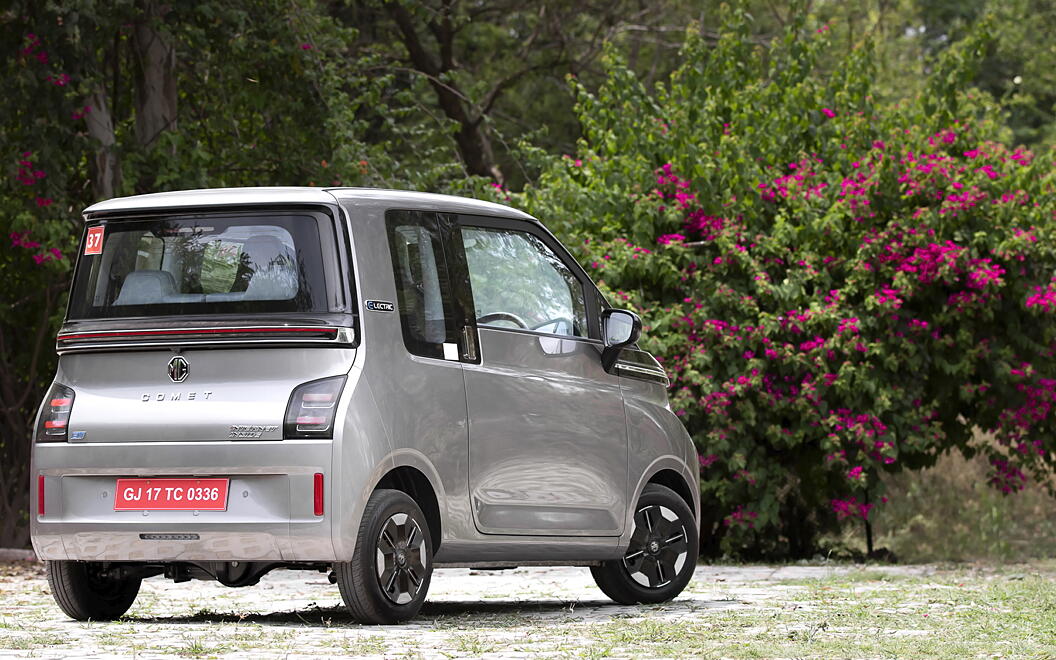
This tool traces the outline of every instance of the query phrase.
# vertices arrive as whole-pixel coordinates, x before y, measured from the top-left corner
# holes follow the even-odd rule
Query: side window
[[[436,358],[457,359],[457,331],[454,320],[454,309],[442,243],[435,214],[418,212],[396,211],[387,213],[387,227],[403,337],[408,351],[417,355]]]
[[[530,233],[516,230],[463,226],[462,234],[478,326],[526,329],[549,334],[586,337],[588,333],[583,286],[573,273],[542,240]]]

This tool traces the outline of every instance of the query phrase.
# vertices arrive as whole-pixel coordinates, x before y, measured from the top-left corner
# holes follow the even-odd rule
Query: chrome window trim
[[[617,362],[616,367],[617,373],[622,376],[661,383],[667,388],[670,384],[670,380],[664,371],[660,371],[639,365],[626,362]]]

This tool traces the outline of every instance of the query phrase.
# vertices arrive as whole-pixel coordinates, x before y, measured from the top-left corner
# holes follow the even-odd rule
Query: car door
[[[530,222],[469,216],[459,216],[460,238],[453,250],[468,277],[478,361],[463,363],[468,405],[470,496],[475,525],[483,534],[586,536],[620,535],[626,507],[627,441],[624,407],[618,377],[602,369],[596,290],[578,265],[546,230]]]
[[[374,270],[362,276],[364,291],[364,342],[370,342],[368,374],[371,395],[382,416],[382,420],[393,441],[395,451],[405,456],[421,456],[435,469],[450,503],[466,500],[468,427],[464,383],[458,349],[459,334],[466,323],[453,294],[443,244],[442,213],[408,210],[389,210],[385,215],[385,235],[369,245],[382,245],[387,238],[390,260],[378,249],[360,257],[360,267]],[[345,450],[354,453],[361,449],[345,446]],[[454,524],[444,532],[458,532]],[[381,284],[391,282],[394,290]],[[463,526],[473,530],[467,519]],[[361,236],[360,245],[369,243]],[[464,511],[465,503],[456,508]]]

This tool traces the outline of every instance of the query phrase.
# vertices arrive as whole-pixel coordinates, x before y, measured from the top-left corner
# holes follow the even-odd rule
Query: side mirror
[[[605,347],[601,355],[603,368],[607,371],[611,370],[617,359],[622,348],[635,343],[640,337],[642,327],[640,318],[630,311],[613,309],[607,309],[602,312],[602,328]]]

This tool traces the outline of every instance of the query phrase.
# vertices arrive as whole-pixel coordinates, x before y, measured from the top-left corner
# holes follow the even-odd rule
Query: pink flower
[[[680,234],[674,233],[676,234],[668,234],[662,235],[657,239],[657,243],[664,245],[666,245],[677,242],[682,242],[685,240],[685,236]]]
[[[826,117],[830,118],[834,118],[837,114],[832,110],[828,108],[822,108],[821,111]]]
[[[848,472],[847,477],[848,479],[857,481],[862,477],[863,469],[861,466],[855,466]]]
[[[302,43],[300,47],[301,49],[306,51],[311,50],[315,47],[310,43]]]

